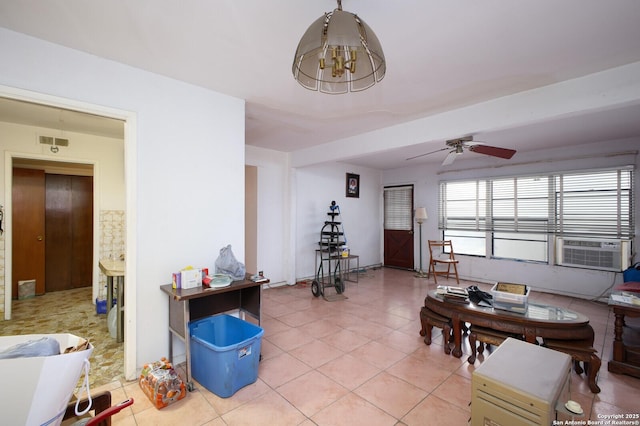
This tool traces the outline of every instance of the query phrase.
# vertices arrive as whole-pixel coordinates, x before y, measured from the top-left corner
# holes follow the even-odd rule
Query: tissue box
[[[188,289],[197,287],[202,286],[202,269],[198,268],[196,269],[188,269],[172,274],[172,287],[175,289]]]

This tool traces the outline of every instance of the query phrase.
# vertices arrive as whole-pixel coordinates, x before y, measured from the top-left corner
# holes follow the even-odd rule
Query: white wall
[[[383,180],[385,185],[415,182],[415,204],[427,207],[429,217],[423,225],[423,242],[430,238],[435,239],[441,236],[438,226],[437,208],[438,202],[438,182],[442,180],[452,180],[496,176],[508,176],[522,174],[591,169],[624,165],[635,165],[637,173],[637,152],[640,148],[640,139],[607,141],[599,143],[562,148],[540,152],[519,152],[509,161],[495,159],[470,153],[465,154],[468,159],[458,160],[451,166],[444,168],[437,164],[430,167],[420,166],[384,171]],[[622,283],[622,274],[618,273],[540,264],[457,255],[460,261],[459,272],[462,277],[487,282],[503,281],[524,283],[539,291],[566,294],[589,299],[600,296],[615,283]],[[423,264],[428,265],[428,253],[423,249]],[[640,192],[636,191],[636,207],[640,201]],[[636,230],[640,226],[636,215]],[[636,176],[636,189],[638,180],[640,176]]]
[[[65,132],[61,135],[59,130],[0,122],[0,148],[6,151],[36,155],[42,159],[49,159],[53,161],[84,161],[97,162],[98,167],[99,197],[99,208],[105,210],[125,210],[124,183],[124,140],[70,132]],[[38,142],[38,135],[61,137],[69,139],[69,147],[63,148],[56,154],[51,153],[47,145],[44,150]],[[4,161],[0,166],[0,188],[4,188]]]
[[[339,205],[348,245],[352,253],[359,255],[361,266],[382,264],[382,200],[381,171],[340,163],[328,163],[293,169],[290,165],[290,155],[270,150],[246,146],[246,164],[258,167],[258,265],[274,283],[294,284],[298,280],[315,276],[315,251],[318,247],[321,229],[327,217],[331,200]],[[345,194],[346,184],[346,173],[360,174],[360,198],[347,198]]]
[[[288,164],[288,154],[250,146],[246,146],[246,164],[257,167],[258,194],[257,229],[257,260],[258,270],[264,271],[265,276],[269,278],[271,284],[283,283],[294,284],[296,279],[291,266],[293,262],[290,239],[292,218],[294,214],[291,209],[290,172]]]
[[[295,240],[295,271],[297,279],[315,277],[315,251],[318,247],[322,227],[329,218],[327,214],[332,200],[339,205],[341,214],[340,218],[343,226],[348,246],[352,254],[359,255],[360,266],[375,265],[382,263],[382,198],[381,171],[340,163],[327,163],[295,169],[295,207],[296,217]],[[346,190],[346,173],[360,174],[360,198],[347,198],[345,194]]]
[[[135,368],[168,354],[168,313],[166,296],[159,289],[160,285],[170,282],[170,274],[185,265],[212,267],[221,247],[231,243],[237,258],[244,259],[244,101],[42,41],[0,28],[0,53],[3,59],[0,69],[0,85],[11,87],[131,113],[136,121],[127,125],[133,134],[129,140],[125,139],[125,165],[127,188],[127,223],[129,227],[127,242],[127,312],[125,356],[135,347]],[[128,371],[130,379],[135,377],[135,372]]]

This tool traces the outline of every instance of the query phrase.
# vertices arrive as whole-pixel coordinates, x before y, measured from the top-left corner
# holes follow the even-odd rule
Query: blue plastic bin
[[[261,340],[264,330],[258,326],[233,316],[224,314],[205,318],[189,323],[191,356],[191,370],[193,378],[210,391],[223,398],[229,397],[244,386],[254,383],[257,379],[261,347]]]

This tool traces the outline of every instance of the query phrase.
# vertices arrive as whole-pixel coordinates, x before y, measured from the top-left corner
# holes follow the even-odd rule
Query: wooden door
[[[18,295],[18,281],[36,279],[36,294],[43,294],[45,290],[45,176],[44,170],[13,168],[12,206],[12,298],[17,299]]]
[[[414,270],[414,264],[413,200],[413,185],[403,185],[405,186],[384,187],[384,265],[387,266]]]
[[[93,224],[93,178],[89,176],[74,176],[68,175],[46,174],[46,244],[45,279],[47,292],[58,291],[82,287],[90,286],[92,282]]]

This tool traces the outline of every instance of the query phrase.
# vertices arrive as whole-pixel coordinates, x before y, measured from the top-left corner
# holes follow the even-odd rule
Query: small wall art
[[[346,173],[346,197],[359,198],[360,178],[359,174]]]

